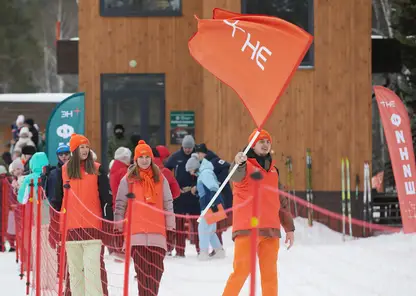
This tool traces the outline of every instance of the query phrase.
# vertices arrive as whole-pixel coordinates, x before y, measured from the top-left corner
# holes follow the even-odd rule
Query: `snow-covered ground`
[[[279,296],[344,296],[416,296],[416,235],[393,234],[364,239],[359,239],[342,242],[341,235],[317,223],[312,228],[306,227],[306,220],[296,218],[296,245],[288,251],[285,247],[282,239],[279,262]],[[170,258],[165,259],[165,271],[162,281],[159,296],[214,296],[221,295],[223,288],[232,268],[233,245],[229,231],[226,235],[225,245],[227,252],[227,258],[223,260],[216,260],[202,263],[197,261],[193,246],[188,247],[187,258],[182,259]],[[25,282],[19,280],[13,253],[0,254],[0,279],[1,295],[16,296],[23,296],[25,292]],[[107,260],[107,267],[109,274],[110,295],[122,295],[121,289],[115,289],[110,286],[122,287],[123,265]],[[133,275],[133,269],[131,269],[131,295],[137,295]],[[248,295],[248,281],[241,295]],[[258,284],[258,295],[262,294]]]

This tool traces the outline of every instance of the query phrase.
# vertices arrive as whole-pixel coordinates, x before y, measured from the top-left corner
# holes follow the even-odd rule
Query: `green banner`
[[[183,139],[187,135],[191,135],[195,138],[195,115],[194,111],[170,111],[170,144],[181,144]]]
[[[48,121],[46,132],[46,151],[50,165],[54,166],[57,165],[58,160],[56,155],[56,151],[59,145],[64,144],[69,144],[69,139],[73,133],[84,134],[84,129],[85,93],[76,93],[62,101],[53,111]]]

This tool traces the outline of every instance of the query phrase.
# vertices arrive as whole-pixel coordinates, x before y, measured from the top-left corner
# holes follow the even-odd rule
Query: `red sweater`
[[[156,157],[154,159],[154,163],[157,165],[164,176],[167,180],[169,184],[173,199],[175,199],[179,197],[181,193],[180,191],[180,187],[172,172],[168,169],[164,167],[163,163],[160,158]]]
[[[115,207],[115,200],[117,196],[118,188],[121,180],[127,173],[129,165],[126,164],[118,160],[114,160],[114,162],[110,170],[110,185],[113,196],[113,211]]]

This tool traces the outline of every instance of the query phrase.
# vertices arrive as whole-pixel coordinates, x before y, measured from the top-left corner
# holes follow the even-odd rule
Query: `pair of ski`
[[[348,158],[341,158],[341,185],[342,189],[341,193],[342,215],[342,235],[343,241],[345,241],[346,229],[346,209],[348,210],[349,230],[349,235],[352,239],[353,234],[352,229],[351,203],[350,184],[350,164]],[[358,198],[357,193],[358,195],[358,184],[356,184],[356,198]],[[345,187],[345,181],[347,186]]]
[[[365,161],[364,166],[364,184],[363,205],[363,219],[366,223],[368,220],[371,224],[372,220],[372,216],[371,199],[371,189],[370,176],[370,172],[369,163]],[[364,225],[363,228],[363,235],[365,238],[366,234],[366,225]]]
[[[342,210],[342,229],[343,239],[345,242],[346,228],[346,210],[348,210],[349,234],[351,238],[353,235],[351,219],[351,210],[350,177],[350,164],[348,158],[341,158],[341,182],[342,190],[341,194]],[[369,219],[371,224],[371,189],[370,174],[369,163],[365,161],[364,166],[364,183],[363,206],[363,219],[366,223]],[[358,201],[359,195],[359,184],[360,182],[358,174],[356,176],[356,201]],[[363,235],[366,236],[366,227],[364,224],[363,229]],[[345,179],[346,181],[346,188],[345,188]]]
[[[312,163],[311,150],[308,148],[306,151],[306,190],[307,210],[308,224],[311,228],[313,225],[313,209],[311,206],[313,203],[312,179]],[[292,159],[290,156],[286,158],[287,178],[287,185],[286,187],[289,194],[295,195],[295,189],[294,185],[293,170]],[[295,218],[298,214],[296,201],[292,201],[294,202],[294,208]],[[289,209],[290,207],[290,201],[289,199]]]
[[[290,194],[294,196],[295,196],[295,188],[294,183],[293,170],[292,159],[289,155],[286,159],[287,178],[286,181],[286,191]],[[297,217],[298,215],[297,208],[297,204],[295,200],[293,200],[294,208],[294,216]],[[288,207],[289,205],[289,210],[292,214],[291,208],[291,205],[292,201],[290,198],[288,201],[289,202]]]

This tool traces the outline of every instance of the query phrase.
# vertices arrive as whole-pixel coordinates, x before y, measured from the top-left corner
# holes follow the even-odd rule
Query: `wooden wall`
[[[371,1],[363,0],[335,1],[315,0],[314,25],[315,67],[311,69],[299,69],[285,94],[281,99],[265,127],[273,136],[273,145],[283,184],[286,177],[284,166],[285,157],[289,155],[293,157],[296,190],[305,190],[305,149],[311,147],[313,162],[313,187],[315,191],[340,191],[340,157],[348,156],[351,163],[351,180],[358,173],[363,181],[362,165],[365,160],[371,160]],[[190,57],[187,46],[188,38],[197,30],[193,14],[211,19],[213,7],[218,7],[241,12],[240,0],[183,0],[183,17],[143,18],[99,18],[99,1],[79,1],[79,80],[80,90],[86,92],[86,133],[100,156],[100,73],[166,73],[166,136],[169,140],[169,111],[175,109],[188,109],[196,111],[196,142],[204,142],[213,150],[226,159],[231,160],[237,151],[243,147],[255,125],[233,91],[205,71]],[[138,66],[133,69],[128,66],[130,59],[137,59]],[[356,186],[353,180],[351,186]]]
[[[190,57],[188,49],[188,40],[196,30],[196,21],[193,14],[202,15],[201,0],[183,0],[183,17],[130,17],[126,18],[116,17],[99,17],[99,1],[79,1],[79,85],[80,91],[86,91],[86,133],[98,155],[101,155],[100,96],[100,73],[166,73],[166,139],[169,140],[169,110],[195,110],[197,140],[202,141],[203,130],[202,87],[202,68]],[[129,61],[133,59],[137,61],[137,65],[134,69],[129,66]],[[170,147],[172,151],[178,147]]]

